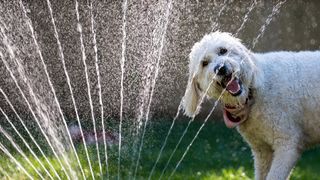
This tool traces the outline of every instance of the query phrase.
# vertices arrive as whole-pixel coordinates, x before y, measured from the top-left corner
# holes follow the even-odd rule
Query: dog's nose
[[[218,75],[222,76],[227,74],[227,67],[224,63],[223,65],[219,64],[220,65],[216,65],[214,68],[214,72]]]

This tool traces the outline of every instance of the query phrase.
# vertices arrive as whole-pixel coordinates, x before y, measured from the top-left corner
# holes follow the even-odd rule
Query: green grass
[[[234,180],[253,179],[253,162],[250,149],[234,129],[228,129],[221,123],[208,123],[201,132],[183,161],[172,178],[173,179],[190,179],[217,180],[232,179]],[[144,147],[141,154],[141,159],[137,170],[136,179],[147,179],[157,157],[160,149],[171,123],[170,121],[164,120],[158,120],[149,125],[146,135]],[[313,149],[304,153],[293,172],[291,179],[304,179],[308,180],[317,179],[320,175],[320,149]],[[133,175],[137,154],[133,151],[134,139],[129,137],[129,133],[124,133],[123,146],[121,162],[121,179],[128,179]],[[152,177],[152,179],[158,179],[167,161],[178,141],[188,122],[180,120],[174,127],[165,149]],[[201,122],[195,122],[191,124],[188,132],[172,159],[162,179],[167,179],[201,124]],[[11,161],[2,153],[0,153],[0,177],[5,178],[6,173],[14,179],[27,179],[24,173]],[[116,145],[108,147],[109,159],[109,179],[117,179],[118,147]],[[78,144],[77,149],[86,177],[90,179],[91,176],[83,146]],[[100,177],[98,161],[94,145],[89,147],[90,156],[96,178]],[[35,172],[22,157],[12,150],[10,150],[14,156],[36,179],[38,177]],[[46,150],[51,162],[63,179],[66,178],[57,160],[47,148]],[[36,160],[25,150],[29,158],[43,175],[47,175]],[[107,177],[103,149],[101,144],[100,153],[102,160],[104,177]],[[74,158],[71,153],[67,155],[71,160],[75,170],[80,177],[81,175]],[[43,157],[40,159],[48,167]],[[124,129],[130,129],[128,124]],[[54,175],[52,169],[50,174]]]

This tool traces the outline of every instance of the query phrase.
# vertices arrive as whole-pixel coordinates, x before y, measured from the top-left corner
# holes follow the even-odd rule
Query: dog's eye
[[[227,53],[229,51],[225,48],[220,48],[218,55],[221,56],[219,55],[223,55]]]
[[[209,61],[202,61],[202,66],[205,67],[209,64]]]

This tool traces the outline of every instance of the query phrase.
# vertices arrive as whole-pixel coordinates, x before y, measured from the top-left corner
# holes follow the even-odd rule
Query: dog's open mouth
[[[219,81],[217,84],[224,88],[233,96],[237,96],[241,94],[242,92],[242,85],[241,80],[236,77],[232,77],[232,75],[227,75],[229,76],[225,76],[222,80],[220,84]]]

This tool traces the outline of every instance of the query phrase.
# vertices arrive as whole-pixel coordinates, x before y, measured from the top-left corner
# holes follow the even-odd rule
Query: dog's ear
[[[192,117],[199,113],[198,112],[200,108],[199,107],[197,111],[197,107],[199,102],[200,97],[200,93],[198,87],[198,85],[195,79],[195,77],[193,77],[189,80],[188,85],[185,94],[183,98],[183,106],[185,114],[186,115],[190,117]]]

